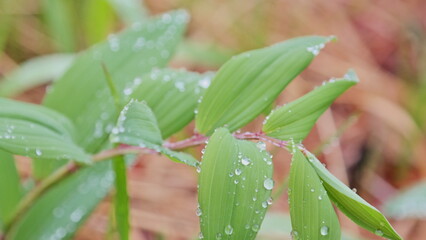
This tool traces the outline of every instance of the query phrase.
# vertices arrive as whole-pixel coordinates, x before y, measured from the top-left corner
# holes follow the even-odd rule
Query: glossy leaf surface
[[[235,56],[221,67],[213,80],[211,85],[204,95],[199,107],[199,112],[196,117],[196,129],[203,134],[211,135],[216,128],[225,126],[231,131],[235,131],[249,122],[261,113],[265,108],[271,104],[292,79],[293,79],[305,69],[319,51],[331,39],[326,37],[311,36],[293,39],[264,48],[251,51]]]

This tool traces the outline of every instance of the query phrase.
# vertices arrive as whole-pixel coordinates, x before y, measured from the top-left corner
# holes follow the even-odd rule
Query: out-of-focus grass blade
[[[115,111],[114,102],[109,91],[101,65],[103,62],[109,71],[113,80],[119,91],[123,91],[125,86],[137,77],[151,71],[153,67],[162,67],[166,65],[183,33],[188,19],[187,13],[182,11],[174,11],[136,25],[120,34],[111,36],[108,41],[95,46],[78,56],[73,65],[62,78],[56,81],[51,92],[49,92],[45,100],[46,105],[64,114],[73,121],[78,132],[78,139],[88,152],[97,152],[104,147],[117,116]],[[64,235],[63,239],[69,239],[88,215],[109,190],[111,186],[110,176],[114,176],[108,161],[106,165],[97,164],[82,173],[78,173],[70,178],[66,184],[60,184],[45,194],[22,218],[19,224],[13,228],[12,239],[47,239],[58,231],[60,235]],[[52,214],[59,205],[67,208],[59,220]],[[90,186],[88,193],[79,195],[79,190],[86,192],[85,186]],[[143,39],[151,43],[144,45],[138,39]],[[159,53],[166,51],[169,53],[168,57]]]
[[[153,111],[158,121],[159,127],[161,130],[163,138],[167,138],[181,129],[189,123],[194,117],[194,112],[197,107],[199,98],[210,84],[213,73],[209,72],[201,74],[190,72],[183,70],[162,69],[160,70],[155,70],[148,74],[140,78],[135,79],[133,86],[129,85],[124,91],[126,93],[131,93],[129,97],[146,101]]]
[[[208,143],[204,153],[199,180],[199,207],[196,214],[200,216],[200,221],[201,229],[200,238],[209,239],[233,239],[237,240],[242,239],[249,240],[255,238],[260,227],[267,209],[272,200],[270,196],[273,187],[272,172],[272,162],[269,155],[264,149],[264,143],[257,144],[250,142],[237,140],[231,135],[227,129],[222,128],[215,131]]]
[[[120,17],[126,24],[130,25],[136,22],[146,20],[148,17],[148,12],[145,6],[144,5],[142,0],[109,0],[110,3],[114,8]]]
[[[267,117],[263,127],[263,130],[268,136],[283,140],[288,140],[292,139],[297,142],[302,141],[309,133],[317,120],[336,98],[349,88],[357,83],[358,79],[353,71],[349,71],[343,79],[333,79],[325,83],[321,86],[315,89],[309,93],[298,99],[275,110]]]
[[[378,210],[363,199],[350,189],[327,170],[313,154],[306,152],[309,161],[314,168],[321,179],[330,199],[335,203],[337,207],[351,219],[360,226],[376,234],[385,238],[396,240],[402,239],[396,232],[385,217]]]
[[[140,76],[151,71],[153,67],[162,67],[167,63],[180,39],[188,19],[187,13],[182,11],[167,13],[151,20],[133,27],[117,35],[110,35],[108,41],[97,45],[78,56],[74,63],[61,79],[55,82],[51,90],[46,97],[44,104],[63,113],[71,119],[77,127],[79,135],[78,139],[89,152],[96,151],[106,139],[114,124],[117,114],[114,107],[114,102],[105,80],[105,76],[101,64],[106,66],[118,91],[125,93],[127,86]]]
[[[162,153],[174,161],[184,163],[191,166],[198,166],[199,162],[189,154],[173,151],[161,146],[162,142],[161,132],[158,126],[157,121],[152,111],[145,102],[139,102],[132,99],[124,108],[121,112],[116,127],[112,130],[112,134],[110,136],[110,140],[115,143],[122,143],[142,147],[146,147]]]
[[[97,164],[92,167],[83,169],[72,175],[54,187],[34,202],[33,206],[29,210],[19,222],[11,228],[10,232],[6,239],[15,240],[26,240],[30,239],[35,240],[58,239],[64,240],[72,238],[75,232],[88,215],[105,196],[108,192],[114,181],[114,174],[111,170],[110,162],[106,161]]]
[[[120,156],[113,159],[113,166],[115,174],[115,189],[116,189],[114,206],[115,212],[115,217],[118,232],[120,236],[120,240],[129,240],[129,232],[130,228],[129,219],[129,198],[127,190],[127,182],[126,165],[124,157]]]
[[[205,66],[219,67],[232,57],[235,53],[229,49],[223,48],[221,46],[210,43],[202,43],[197,41],[191,40],[186,39],[186,40],[182,42],[178,49],[176,56],[177,59],[181,61],[186,61],[199,64]]]
[[[112,142],[116,143],[118,142],[136,146],[152,148],[152,145],[162,145],[162,140],[161,133],[158,127],[156,119],[153,113],[150,109],[145,102],[139,102],[132,99],[123,109],[120,114],[116,127],[112,131],[111,137],[110,138]]]
[[[71,54],[53,54],[34,58],[27,61],[22,64],[15,70],[8,74],[4,78],[0,80],[0,96],[5,97],[10,97],[21,93],[36,86],[47,83],[52,80],[55,80],[61,76],[69,67],[74,59],[75,55]]]
[[[89,45],[99,42],[106,38],[106,37],[111,30],[113,30],[115,23],[115,16],[114,12],[107,0],[85,0],[82,7],[84,16],[83,25],[85,35],[86,39],[86,44]]]
[[[196,128],[200,133],[210,135],[217,127],[227,126],[232,132],[248,123],[263,111],[265,107],[272,103],[289,82],[302,72],[330,39],[326,37],[313,36],[293,39],[261,49],[251,51],[235,56],[221,67],[213,80],[211,85],[206,92],[200,104],[198,113],[196,117]]]
[[[424,181],[413,186],[399,194],[394,197],[385,203],[384,211],[387,216],[399,219],[413,218],[418,219],[426,219],[426,205],[425,207],[426,199],[426,182]]]
[[[13,156],[10,154],[0,150],[0,213],[0,234],[2,231],[3,223],[7,222],[10,217],[23,194],[23,190],[20,183],[20,179],[16,168]]]
[[[45,19],[45,24],[47,27],[50,34],[54,40],[57,46],[57,49],[62,52],[74,52],[77,48],[76,43],[74,19],[73,8],[74,1],[64,0],[42,0],[42,12]]]
[[[341,240],[340,224],[330,200],[314,168],[308,162],[307,158],[297,148],[293,155],[290,173],[289,186],[288,191],[289,195],[290,213],[292,225],[292,233],[293,239],[318,239]]]

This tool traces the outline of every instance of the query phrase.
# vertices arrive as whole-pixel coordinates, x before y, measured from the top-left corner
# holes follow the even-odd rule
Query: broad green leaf
[[[183,11],[176,11],[167,13],[148,21],[135,25],[119,34],[109,36],[106,42],[96,45],[78,56],[74,63],[61,79],[55,82],[45,99],[44,104],[64,114],[73,121],[78,130],[78,141],[90,152],[97,151],[106,139],[114,124],[117,114],[111,94],[106,83],[105,76],[101,65],[105,64],[117,89],[126,96],[126,90],[140,76],[151,71],[153,67],[161,67],[166,65],[173,53],[180,39],[188,19],[187,13]]]
[[[289,195],[290,213],[292,225],[292,233],[293,239],[318,239],[341,240],[340,224],[330,200],[314,168],[309,163],[306,157],[297,149],[293,155],[290,173],[289,186],[288,191]]]
[[[19,67],[8,74],[4,78],[0,80],[0,96],[6,97],[10,97],[21,93],[36,86],[55,80],[61,76],[69,67],[74,59],[75,55],[69,54],[53,54],[33,58],[23,63]]]
[[[158,127],[156,119],[153,113],[150,109],[145,102],[139,102],[132,99],[123,109],[120,114],[117,124],[115,128],[113,128],[112,133],[110,138],[112,142],[117,143],[123,143],[131,145],[143,147],[147,147],[151,148],[152,145],[162,145],[162,140],[161,133]]]
[[[16,168],[13,156],[10,154],[0,150],[0,213],[0,233],[2,232],[3,224],[8,221],[17,205],[23,194],[23,190],[21,186],[20,181],[19,175]]]
[[[223,65],[219,70],[205,94],[200,104],[196,118],[196,128],[200,133],[210,135],[216,128],[224,126],[234,131],[248,123],[261,113],[267,106],[271,104],[292,79],[293,79],[305,69],[319,51],[330,39],[326,37],[313,36],[293,39],[261,49],[250,51],[234,57]]]
[[[191,166],[198,166],[199,162],[189,154],[173,151],[161,146],[162,142],[161,133],[158,127],[157,121],[153,113],[149,107],[145,102],[139,102],[132,99],[123,109],[120,114],[117,125],[112,131],[110,138],[111,141],[115,143],[122,143],[135,146],[150,148],[162,153],[174,161],[184,163]]]
[[[73,121],[78,132],[78,142],[82,144],[88,152],[97,152],[104,147],[118,114],[115,110],[114,103],[109,91],[102,68],[101,63],[105,64],[113,79],[115,84],[120,91],[137,77],[151,71],[153,67],[162,67],[166,65],[180,39],[188,19],[186,12],[177,11],[165,14],[169,17],[161,16],[133,26],[119,35],[112,35],[108,42],[99,44],[82,54],[75,60],[73,65],[63,77],[54,83],[52,90],[47,96],[45,100],[46,105],[64,114]],[[11,239],[26,239],[43,240],[54,234],[59,230],[60,236],[66,230],[64,239],[71,238],[77,228],[105,195],[111,187],[112,181],[100,180],[105,177],[114,175],[109,165],[97,164],[81,173],[77,173],[65,184],[60,184],[45,194],[23,217],[19,224],[14,227]],[[67,207],[60,221],[51,215],[58,206]],[[90,194],[77,194],[80,190],[85,192],[85,185],[90,186],[89,190]],[[98,192],[97,196],[91,196]]]
[[[343,79],[333,79],[325,83],[321,86],[315,89],[309,93],[298,99],[275,110],[267,117],[263,127],[263,130],[268,136],[282,140],[290,140],[292,139],[297,142],[302,141],[309,133],[317,120],[332,103],[334,100],[349,88],[358,82],[358,78],[353,71],[349,71]]]
[[[115,15],[113,10],[108,1],[102,0],[84,0],[81,7],[83,12],[83,16],[82,20],[86,42],[86,44],[90,45],[102,41],[113,29],[115,25]]]
[[[306,152],[309,161],[314,168],[321,179],[330,199],[334,202],[339,209],[351,219],[360,226],[376,234],[385,238],[397,240],[403,239],[396,232],[385,217],[374,207],[359,196],[329,172],[313,154]]]
[[[67,138],[73,139],[73,137],[75,130],[73,124],[66,117],[59,113],[55,111],[45,107],[39,105],[21,102],[4,98],[0,98],[0,119],[4,118],[21,120],[24,121],[31,122],[49,129],[54,132]]]
[[[45,19],[45,24],[51,36],[54,40],[56,44],[59,51],[64,52],[72,52],[76,50],[76,42],[75,33],[74,16],[72,11],[74,2],[67,0],[42,0],[42,12]]]
[[[35,201],[33,205],[18,223],[13,226],[6,239],[13,240],[35,240],[58,239],[64,240],[72,238],[75,232],[88,215],[105,196],[109,191],[114,181],[114,174],[111,170],[111,165],[109,161],[105,161],[96,164],[92,167],[85,168],[72,175],[59,183]]]
[[[419,183],[418,183],[404,191],[400,193],[386,202],[384,207],[384,211],[387,216],[392,217],[398,219],[414,218],[415,219],[426,219],[426,205],[425,207],[426,199],[426,182],[424,181]]]
[[[148,18],[148,13],[146,8],[141,0],[108,0],[112,6],[118,14],[123,21],[128,25],[145,20]]]
[[[125,91],[132,92],[129,97],[146,101],[153,111],[156,117],[164,139],[168,138],[173,134],[180,130],[190,122],[194,117],[194,110],[197,108],[198,100],[210,83],[213,73],[209,72],[202,74],[195,73],[182,70],[163,69],[161,70],[155,70],[135,81],[135,86],[128,86]]]
[[[83,163],[90,163],[91,159],[89,155],[85,153],[83,149],[78,146],[67,136],[62,135],[43,125],[31,121],[12,118],[2,117],[0,120],[0,149],[18,155],[26,156],[34,158],[39,158],[57,160],[65,160],[63,159],[74,160]]]
[[[208,143],[206,147],[201,166],[199,180],[199,191],[198,195],[199,207],[196,214],[200,216],[201,233],[199,234],[205,239],[233,239],[238,240],[242,239],[249,240],[255,238],[259,230],[268,207],[271,202],[270,195],[273,187],[272,172],[272,163],[270,155],[264,150],[263,143],[256,144],[251,142],[237,140],[231,135],[227,129],[222,128],[215,131]]]
[[[120,156],[113,159],[113,167],[115,174],[115,189],[116,189],[114,205],[115,215],[115,221],[117,225],[117,229],[121,240],[128,240],[129,238],[130,223],[129,222],[129,198],[127,188],[127,173],[126,164],[123,156]]]

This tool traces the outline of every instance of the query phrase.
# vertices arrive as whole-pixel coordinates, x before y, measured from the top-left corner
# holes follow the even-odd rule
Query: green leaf
[[[34,158],[38,158],[60,160],[66,159],[84,163],[90,163],[91,159],[89,155],[85,153],[83,149],[73,143],[71,139],[59,134],[52,130],[42,125],[40,125],[34,122],[4,117],[0,119],[0,143],[0,149],[18,155],[26,156]]]
[[[416,219],[426,219],[426,208],[425,204],[426,200],[426,182],[424,181],[419,183],[418,183],[395,196],[386,202],[384,207],[384,211],[387,216],[399,219],[415,218]]]
[[[219,70],[203,98],[199,107],[199,112],[196,117],[196,129],[203,134],[211,135],[216,128],[226,126],[232,131],[234,131],[248,123],[261,113],[267,106],[271,104],[292,79],[293,79],[305,69],[319,51],[330,38],[324,37],[313,36],[293,39],[261,49],[250,51],[234,57],[223,65]]]
[[[289,195],[290,213],[292,225],[292,233],[293,239],[321,239],[340,240],[341,236],[340,225],[337,217],[326,191],[323,186],[315,170],[308,162],[305,156],[297,148],[293,155],[290,173],[289,186],[288,191]]]
[[[72,138],[73,128],[72,124],[65,117],[58,113],[44,107],[26,103],[21,103],[16,101],[0,98],[0,106],[2,107],[0,111],[0,149],[15,154],[36,158],[40,158],[60,160],[64,159],[73,160],[84,163],[89,163],[92,159],[81,148],[74,143]]]
[[[110,138],[113,143],[122,143],[136,146],[152,148],[151,145],[162,145],[162,140],[161,133],[158,127],[156,119],[153,113],[150,109],[145,102],[139,102],[132,99],[123,109],[120,114],[116,127],[112,131],[111,137]]]
[[[0,96],[6,97],[10,97],[21,93],[36,86],[47,83],[49,81],[59,78],[69,67],[74,59],[74,55],[70,54],[52,54],[33,58],[21,64],[18,68],[7,74],[4,78],[0,80]]]
[[[45,19],[45,23],[51,36],[55,41],[56,44],[59,51],[64,52],[72,52],[76,50],[76,46],[75,29],[73,14],[73,1],[65,0],[42,0],[42,11]]]
[[[155,70],[136,81],[133,87],[129,85],[126,91],[132,92],[129,97],[146,101],[153,111],[156,117],[164,139],[169,137],[173,134],[180,130],[194,119],[194,110],[197,108],[198,100],[210,83],[213,73],[209,72],[201,74],[190,72],[184,70],[162,69],[160,70]]]
[[[114,174],[111,170],[111,165],[109,161],[103,161],[92,166],[81,170],[60,182],[34,202],[32,206],[19,222],[12,227],[7,237],[10,240],[28,240],[63,239],[61,240],[71,239],[78,228],[84,221],[88,215],[105,196],[109,191],[114,181]]]
[[[127,183],[126,164],[123,156],[113,158],[113,166],[116,178],[115,181],[115,186],[116,190],[114,206],[116,219],[115,218],[119,235],[120,235],[120,240],[129,240],[129,232],[130,228],[129,219],[129,198],[127,190]]]
[[[39,105],[21,102],[4,98],[0,98],[0,119],[3,118],[14,119],[31,122],[49,129],[54,132],[65,137],[73,139],[75,129],[73,125],[68,118],[57,112],[48,108]]]
[[[109,0],[110,3],[115,10],[123,21],[128,25],[145,20],[148,18],[148,13],[146,8],[141,0]]]
[[[102,64],[106,66],[117,89],[125,96],[128,88],[142,75],[151,71],[153,67],[162,67],[167,64],[175,48],[180,40],[188,19],[187,13],[183,11],[167,13],[146,22],[137,24],[117,35],[110,35],[107,42],[96,45],[78,56],[74,63],[61,79],[55,82],[44,101],[45,105],[61,112],[71,119],[78,130],[78,141],[90,152],[97,151],[106,139],[113,126],[118,114],[114,107],[114,102],[105,80],[105,75],[101,66]]]
[[[206,239],[233,239],[238,240],[242,239],[249,240],[255,238],[259,230],[268,206],[271,202],[270,195],[273,187],[272,172],[272,163],[270,155],[263,149],[263,143],[256,144],[251,142],[237,140],[230,134],[228,130],[222,128],[215,131],[207,144],[203,158],[199,180],[199,191],[198,195],[199,203],[199,207],[196,215],[200,215],[201,235]]]
[[[330,199],[335,203],[338,208],[358,225],[374,233],[385,238],[398,240],[402,239],[396,232],[385,217],[374,207],[359,196],[329,172],[313,154],[306,152],[309,161],[314,168],[321,179]]]
[[[89,152],[97,152],[106,146],[106,142],[118,114],[115,109],[113,100],[109,91],[102,68],[101,63],[105,64],[118,90],[123,91],[126,85],[132,82],[136,77],[151,71],[153,67],[162,67],[166,65],[183,33],[188,17],[187,12],[177,11],[165,14],[169,17],[161,16],[133,26],[119,35],[112,35],[107,43],[102,43],[79,55],[73,65],[63,77],[54,83],[52,90],[47,96],[45,100],[46,105],[64,114],[72,120],[78,132],[77,140]],[[114,175],[107,161],[108,165],[97,164],[73,175],[69,180],[54,187],[41,198],[23,217],[19,224],[13,228],[12,239],[26,239],[43,240],[52,236],[58,231],[62,237],[64,229],[66,231],[64,239],[69,239],[88,215],[110,189]],[[53,214],[58,207],[64,207],[64,214],[58,220]]]
[[[0,213],[0,234],[3,227],[3,223],[7,222],[11,216],[14,210],[17,205],[23,194],[23,190],[21,186],[20,181],[19,175],[16,168],[13,156],[11,154],[4,152],[0,150]]]
[[[104,0],[86,0],[81,3],[83,5],[81,6],[83,13],[82,23],[84,30],[84,35],[86,39],[86,44],[93,44],[103,40],[113,29],[115,25],[115,17],[114,12],[112,8],[108,2]]]
[[[198,166],[199,162],[189,154],[173,151],[161,146],[162,142],[161,133],[158,127],[157,121],[152,111],[145,102],[139,102],[132,99],[123,109],[120,114],[117,125],[112,131],[110,138],[113,143],[121,143],[153,149],[162,153],[174,161],[183,163],[192,166]]]
[[[309,133],[317,120],[332,103],[334,100],[349,88],[358,82],[358,78],[353,71],[349,71],[343,79],[333,79],[325,83],[321,86],[315,89],[309,93],[298,99],[275,110],[267,117],[263,127],[263,130],[268,136],[282,140],[289,140],[293,139],[296,142],[302,141]]]

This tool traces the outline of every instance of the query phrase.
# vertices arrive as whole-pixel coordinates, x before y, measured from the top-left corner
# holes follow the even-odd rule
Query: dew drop
[[[264,201],[263,203],[262,201],[262,206],[263,208],[267,208],[268,206],[268,202]]]
[[[221,240],[222,238],[222,234],[221,233],[217,233],[216,236],[216,240]]]
[[[235,168],[235,175],[239,176],[239,174],[240,176],[242,172],[241,169],[237,168],[236,170]]]
[[[377,229],[377,231],[376,229],[374,233],[379,236],[383,236],[384,235],[383,231],[382,231],[379,229]]]
[[[242,158],[241,162],[244,166],[248,166],[251,162],[249,158],[245,157],[243,158]]]
[[[274,181],[272,179],[268,178],[264,180],[264,184],[263,184],[265,189],[269,190],[273,190],[272,189],[274,185]]]
[[[202,214],[202,211],[200,207],[199,206],[196,210],[196,214],[199,218]]]
[[[204,237],[202,232],[199,232],[198,238],[201,239],[205,238]]]
[[[257,142],[256,146],[262,151],[264,151],[266,148],[266,144],[264,142],[260,141],[258,142]]]
[[[36,149],[35,152],[37,156],[41,156],[42,154],[42,150],[38,149]]]
[[[233,231],[233,229],[231,225],[227,225],[225,228],[225,234],[228,235],[232,235]]]
[[[254,224],[251,229],[253,230],[251,231],[258,232],[259,230],[259,225],[258,224]]]
[[[322,226],[320,229],[320,233],[323,237],[324,236],[328,235],[329,231],[329,228],[326,226]]]

